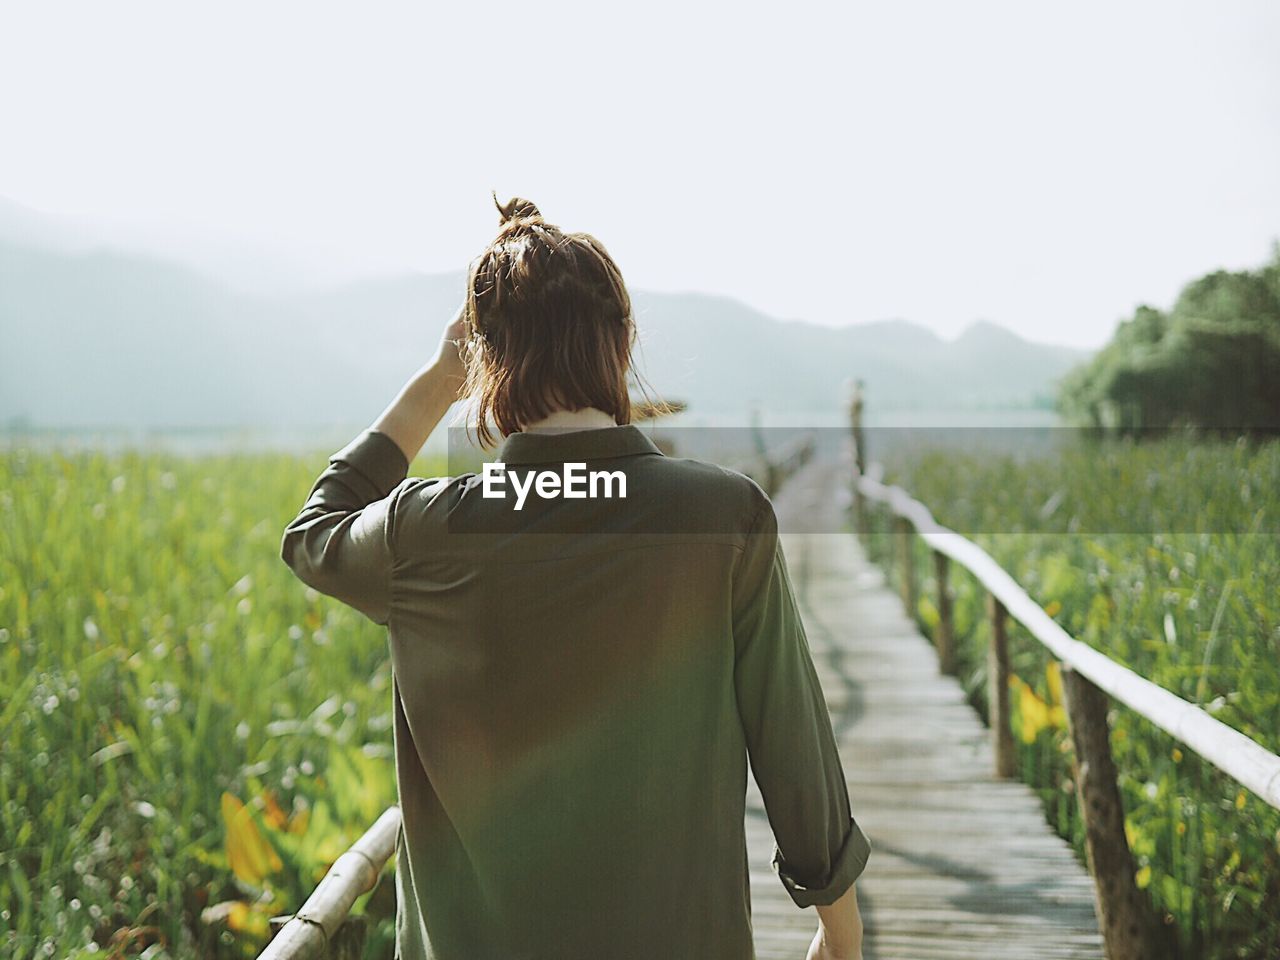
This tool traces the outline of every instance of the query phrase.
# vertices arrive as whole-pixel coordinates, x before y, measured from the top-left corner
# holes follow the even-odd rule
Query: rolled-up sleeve
[[[304,583],[353,607],[377,623],[385,625],[389,619],[391,582],[394,554],[392,539],[395,504],[410,466],[403,452],[387,434],[369,428],[329,458],[329,464],[316,480],[299,514],[285,528],[281,544],[281,558]]]
[[[734,583],[735,685],[739,711],[753,774],[762,794],[776,843],[773,866],[797,906],[828,905],[839,898],[863,871],[870,853],[869,842],[852,816],[846,784],[825,699],[814,666],[778,536],[776,514],[767,500],[753,522]]]

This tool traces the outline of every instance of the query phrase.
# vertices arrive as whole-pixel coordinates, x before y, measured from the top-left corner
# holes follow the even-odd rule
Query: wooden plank
[[[1103,949],[1093,905],[1093,885],[1082,863],[1046,823],[1038,797],[1020,782],[995,778],[992,739],[954,677],[939,673],[936,651],[905,614],[901,600],[866,559],[854,536],[830,533],[841,528],[835,491],[848,468],[816,459],[798,472],[775,498],[788,563],[841,752],[855,816],[872,842],[872,856],[857,888],[866,926],[866,955],[877,960],[1099,960]],[[747,833],[757,958],[802,958],[817,924],[815,911],[797,909],[770,868],[774,840],[754,781],[748,785]]]

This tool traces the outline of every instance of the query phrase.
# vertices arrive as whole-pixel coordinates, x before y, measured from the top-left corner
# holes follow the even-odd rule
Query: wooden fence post
[[[892,579],[896,578],[899,567],[898,558],[899,538],[896,533],[895,519],[891,511],[881,503],[877,503],[878,517],[882,515],[887,528],[886,532],[877,534],[878,550],[885,552],[881,559],[885,566],[885,580],[887,586],[893,586]]]
[[[865,438],[863,427],[864,389],[863,381],[857,380],[853,388],[850,399],[850,423],[854,448],[855,467],[859,475],[865,474],[867,464]]]
[[[329,960],[362,960],[367,931],[365,917],[361,915],[348,916],[339,928],[329,946]]]
[[[938,586],[938,622],[935,632],[935,644],[939,661],[939,668],[942,673],[954,674],[956,670],[954,643],[954,628],[952,599],[948,582],[949,561],[947,556],[935,550],[933,554],[936,581]]]
[[[1087,858],[1094,881],[1096,910],[1102,931],[1108,960],[1159,960],[1170,955],[1167,934],[1158,926],[1152,906],[1135,882],[1135,866],[1125,832],[1123,807],[1117,783],[1117,772],[1110,748],[1107,695],[1085,677],[1064,665],[1061,669],[1066,710],[1076,762],[1075,776],[1079,808],[1085,826]]]
[[[902,517],[895,517],[894,525],[897,532],[901,581],[900,586],[902,601],[908,617],[914,620],[916,615],[917,599],[912,538],[913,532],[910,522]]]
[[[995,771],[997,776],[1006,778],[1015,776],[1015,754],[1010,721],[1010,694],[1009,683],[1010,673],[1008,649],[1008,616],[1005,607],[994,595],[988,594],[987,605],[991,628],[991,638],[988,650],[988,690],[989,720],[995,757]]]
[[[866,471],[866,457],[865,440],[862,423],[863,411],[863,396],[862,381],[858,380],[855,384],[851,393],[849,410],[852,448],[853,446],[853,500],[855,531],[865,540],[870,533],[866,501],[859,484]]]

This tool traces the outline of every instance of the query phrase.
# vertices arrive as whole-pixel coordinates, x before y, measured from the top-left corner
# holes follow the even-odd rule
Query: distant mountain
[[[900,320],[857,324],[836,328],[795,321],[777,321],[731,299],[697,294],[660,294],[640,292],[634,295],[645,360],[662,390],[690,399],[696,409],[725,410],[749,402],[769,411],[813,411],[839,409],[844,397],[844,380],[853,376],[866,380],[868,400],[879,410],[922,410],[1025,408],[1044,404],[1052,395],[1055,381],[1088,354],[1081,351],[1029,342],[990,323],[976,324],[952,343],[921,326]]]
[[[40,426],[194,426],[317,427],[371,420],[430,353],[444,323],[463,295],[463,274],[390,276],[303,294],[271,297],[244,294],[184,265],[96,247],[78,248],[58,229],[0,206],[0,423],[20,419]],[[992,324],[977,324],[952,343],[924,328],[898,320],[833,327],[776,320],[727,297],[634,291],[641,367],[659,394],[688,401],[692,412],[741,415],[753,407],[775,414],[835,411],[843,404],[845,379],[862,377],[876,410],[1028,407],[1051,393],[1053,381],[1086,355],[1079,351],[1030,343]]]
[[[67,252],[87,249],[96,245],[88,229],[62,218],[38,211],[0,195],[0,241],[47,250],[56,250]]]

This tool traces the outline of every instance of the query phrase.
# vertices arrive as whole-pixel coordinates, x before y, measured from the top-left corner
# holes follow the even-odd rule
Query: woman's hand
[[[817,906],[819,928],[809,948],[807,960],[862,960],[863,925],[857,902],[856,884],[852,884],[833,904]]]
[[[860,945],[849,951],[840,952],[834,949],[824,936],[824,931],[820,928],[810,945],[806,960],[863,960],[863,953]]]
[[[446,326],[436,351],[427,366],[435,369],[451,383],[456,382],[459,392],[463,385],[466,375],[466,367],[461,355],[460,344],[465,340],[467,333],[463,318],[465,309],[465,303],[456,310]]]
[[[428,437],[460,394],[465,382],[466,369],[457,344],[466,334],[463,318],[463,308],[459,308],[446,326],[435,354],[411,378],[373,424],[373,428],[389,436],[400,448],[411,464]]]

